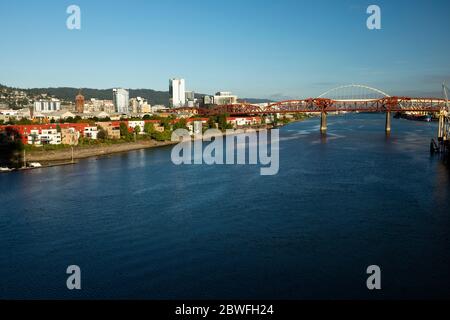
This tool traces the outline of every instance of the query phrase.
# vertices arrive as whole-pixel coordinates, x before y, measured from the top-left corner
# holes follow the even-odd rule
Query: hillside
[[[19,90],[25,92],[28,97],[32,98],[43,94],[47,94],[64,101],[74,101],[75,97],[79,92],[79,88],[66,87],[34,88],[28,89],[12,88],[0,84],[0,88],[5,88],[11,90]],[[130,97],[131,98],[141,97],[147,99],[151,105],[168,105],[169,99],[169,91],[158,91],[150,89],[129,89]],[[104,100],[113,100],[112,89],[102,89],[82,88],[81,90],[86,100],[93,98]],[[270,100],[264,99],[244,98],[239,101],[245,101],[249,103],[257,103],[270,102]],[[205,94],[196,94],[196,98],[202,98]]]
[[[41,94],[46,93],[55,97],[62,100],[69,101],[73,101],[80,90],[77,88],[63,87],[57,88],[36,88],[23,90],[32,96]],[[141,97],[147,99],[152,105],[156,105],[161,104],[167,105],[169,98],[169,93],[167,92],[157,91],[149,89],[129,89],[130,98]],[[81,90],[86,99],[96,98],[103,100],[112,100],[113,98],[112,89],[102,89],[82,88]]]

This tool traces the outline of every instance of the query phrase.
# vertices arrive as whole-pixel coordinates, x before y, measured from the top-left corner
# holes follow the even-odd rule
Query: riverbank
[[[114,144],[104,144],[85,146],[80,146],[74,147],[73,154],[73,159],[76,160],[113,154],[126,152],[136,150],[165,146],[173,144],[176,142],[166,141],[162,142],[153,140],[140,140],[135,142],[126,142]],[[43,166],[47,166],[61,162],[72,161],[72,148],[63,148],[65,149],[49,150],[38,150],[28,151],[26,157],[27,162],[40,162]]]
[[[70,164],[72,160],[78,160],[93,157],[97,157],[143,149],[153,148],[166,146],[175,144],[178,142],[167,141],[145,140],[139,140],[135,142],[127,142],[111,144],[104,144],[81,146],[75,146],[72,154],[72,148],[69,147],[60,149],[50,150],[39,149],[26,152],[26,159],[27,163],[36,162],[40,163],[44,167],[59,165]],[[257,131],[270,128],[263,127],[265,128],[250,128],[242,130],[246,132],[249,130]],[[225,136],[228,133],[224,132]]]
[[[179,142],[150,140],[146,139],[133,142],[109,143],[104,143],[92,145],[74,146],[72,153],[72,148],[68,146],[63,148],[50,150],[34,148],[36,149],[26,151],[26,160],[27,164],[34,163],[38,163],[41,165],[35,168],[39,168],[66,165],[71,165],[75,163],[79,160],[94,157],[98,157],[110,155],[132,151],[144,149],[162,147],[176,144]],[[269,130],[273,128],[272,126],[260,126],[262,127],[240,128],[243,133],[251,131]],[[306,119],[299,120],[295,120],[289,123],[278,125],[277,128],[296,122],[302,121]],[[20,170],[31,169],[36,169],[31,167],[23,168]],[[224,137],[231,133],[223,132]],[[5,173],[10,171],[1,171]]]

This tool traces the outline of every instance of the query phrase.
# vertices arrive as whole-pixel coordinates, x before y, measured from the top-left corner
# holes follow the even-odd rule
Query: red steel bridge
[[[447,100],[439,98],[392,96],[378,89],[363,85],[357,85],[353,84],[339,87],[330,90],[315,98],[310,98],[299,100],[293,100],[281,101],[263,105],[257,105],[246,103],[241,103],[229,105],[221,105],[210,108],[184,108],[174,109],[174,112],[193,112],[200,115],[209,116],[221,114],[225,113],[234,116],[242,115],[277,114],[295,113],[316,114],[321,114],[321,131],[326,131],[327,127],[327,113],[354,112],[386,113],[386,131],[391,131],[391,112],[398,112],[439,113],[448,112]]]

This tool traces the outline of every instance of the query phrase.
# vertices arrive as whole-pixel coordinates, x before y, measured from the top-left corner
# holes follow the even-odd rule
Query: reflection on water
[[[318,118],[281,128],[280,155],[280,173],[275,176],[259,176],[259,166],[174,166],[170,160],[170,147],[138,151],[96,159],[87,159],[74,166],[57,167],[0,175],[0,239],[2,246],[0,253],[0,298],[320,298],[449,298],[450,278],[448,271],[450,260],[450,185],[448,168],[429,155],[429,141],[436,133],[436,124],[393,119],[391,136],[384,134],[384,115],[359,115],[330,117],[327,137],[319,133]],[[366,290],[366,267],[374,263],[382,267],[382,292],[375,294]],[[70,292],[65,288],[66,266],[78,264],[82,270],[82,292]]]

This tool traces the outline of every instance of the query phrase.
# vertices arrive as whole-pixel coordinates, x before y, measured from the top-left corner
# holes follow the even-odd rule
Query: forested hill
[[[60,87],[58,88],[36,88],[24,90],[30,95],[33,96],[39,94],[45,94],[45,93],[65,101],[74,101],[76,95],[79,93],[80,89],[76,88],[64,87]],[[151,90],[151,89],[129,89],[130,98],[141,97],[147,99],[151,105],[158,105],[160,104],[167,105],[169,100],[169,93],[167,92]],[[81,91],[83,96],[87,99],[95,98],[102,100],[113,100],[113,94],[112,89],[100,89],[82,88]]]
[[[0,84],[0,88],[5,88],[13,90],[20,90],[26,92],[29,97],[37,96],[42,94],[46,94],[65,101],[74,101],[76,96],[80,90],[79,88],[66,87],[50,88],[35,88],[29,89],[11,88]],[[129,89],[130,97],[131,98],[141,97],[147,99],[151,105],[168,105],[169,101],[169,91],[157,91],[150,89]],[[113,95],[112,89],[102,89],[82,88],[81,91],[86,100],[93,98],[104,100],[113,100]],[[269,102],[271,100],[250,98],[239,99],[248,103],[256,103]],[[196,94],[196,98],[202,98],[205,94]]]

